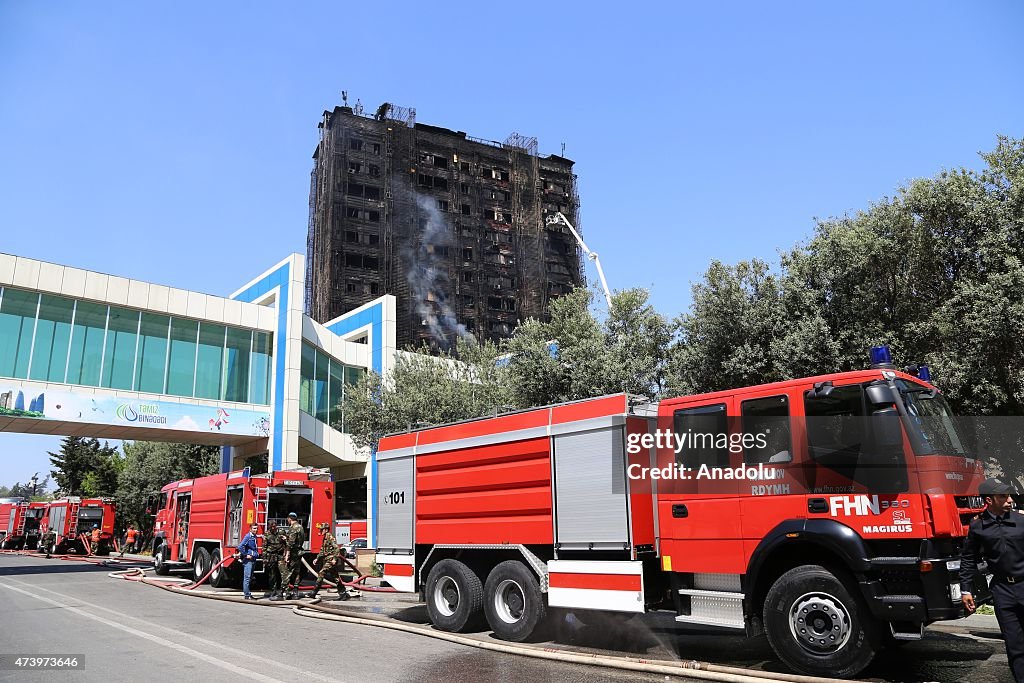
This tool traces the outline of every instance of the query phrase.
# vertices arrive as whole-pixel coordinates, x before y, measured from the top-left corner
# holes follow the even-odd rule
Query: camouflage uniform
[[[343,586],[337,572],[337,566],[341,556],[339,547],[335,538],[331,532],[328,524],[324,523],[319,526],[322,536],[322,546],[318,558],[322,563],[321,568],[317,575],[314,590],[306,596],[316,598],[325,578],[329,575],[333,575],[337,584],[336,589],[340,599],[346,600],[350,598],[347,588]]]
[[[282,573],[280,564],[287,548],[286,536],[275,526],[269,529],[264,538],[264,548],[263,555],[264,567],[268,583],[268,593],[263,597],[269,597],[282,589]]]
[[[323,537],[321,550],[318,556],[318,561],[322,561],[322,565],[317,575],[316,582],[317,587],[321,586],[324,580],[329,574],[333,573],[339,559],[339,547],[332,533],[326,533]]]
[[[285,532],[288,550],[288,560],[281,559],[280,565],[283,578],[282,583],[286,590],[291,591],[297,589],[301,578],[303,545],[306,539],[304,530],[296,519]]]
[[[40,550],[44,550],[47,558],[51,557],[52,549],[56,541],[56,536],[55,532],[51,530],[47,530],[42,536],[40,543]]]

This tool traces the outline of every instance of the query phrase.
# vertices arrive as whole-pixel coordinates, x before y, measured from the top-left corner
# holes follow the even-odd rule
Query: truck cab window
[[[728,468],[730,463],[730,456],[728,444],[728,423],[725,403],[678,410],[674,412],[673,419],[674,431],[677,437],[677,444],[683,445],[676,455],[677,463],[689,468],[696,470],[703,464],[711,468]]]
[[[805,396],[806,431],[809,457],[818,464],[835,471],[851,482],[863,485],[879,493],[899,493],[907,490],[907,474],[902,452],[902,443],[896,446],[883,444],[873,434],[863,387],[859,385],[835,386],[828,395]],[[887,419],[879,415],[878,419]]]
[[[744,462],[749,465],[787,463],[793,461],[788,396],[782,395],[742,401],[741,408],[743,434],[754,437],[755,445],[744,450]]]

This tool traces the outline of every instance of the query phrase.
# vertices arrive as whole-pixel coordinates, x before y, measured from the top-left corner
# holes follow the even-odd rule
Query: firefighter
[[[50,559],[56,540],[56,535],[54,531],[48,528],[42,536],[41,543],[41,550],[45,550],[46,557]]]
[[[288,514],[290,524],[285,533],[287,540],[287,548],[284,558],[281,563],[283,579],[282,583],[286,588],[285,599],[298,599],[300,595],[298,589],[302,572],[302,561],[303,545],[306,540],[305,532],[294,511]]]
[[[128,527],[125,533],[125,543],[122,547],[119,556],[123,557],[126,551],[132,553],[136,552],[135,544],[138,533],[134,527],[134,523],[129,523]]]
[[[268,583],[268,590],[262,597],[274,600],[282,600],[282,574],[281,563],[287,549],[287,538],[279,529],[276,521],[270,521],[264,539],[264,566]]]
[[[984,558],[993,576],[990,585],[997,620],[1003,635],[1010,668],[1017,683],[1024,683],[1024,514],[1014,511],[1010,486],[994,479],[986,479],[979,488],[979,494],[985,499],[986,509],[970,523],[968,534],[963,546],[960,575],[963,606],[969,615],[977,609],[971,592],[977,579],[983,580],[977,566]]]
[[[314,589],[306,596],[315,599],[327,575],[333,575],[337,585],[337,591],[340,599],[345,600],[349,597],[347,591],[341,583],[336,571],[340,550],[336,540],[330,530],[330,525],[323,521],[316,526],[322,536],[321,549],[317,559],[322,563],[316,578]]]
[[[96,555],[98,551],[99,547],[100,539],[101,534],[97,524],[93,524],[91,534],[90,536],[91,548],[90,550],[91,554]]]

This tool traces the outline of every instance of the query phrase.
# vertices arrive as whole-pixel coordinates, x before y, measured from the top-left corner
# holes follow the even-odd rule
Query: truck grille
[[[961,509],[967,509],[978,510],[984,508],[985,504],[983,498],[980,496],[955,496],[954,499],[957,507]]]

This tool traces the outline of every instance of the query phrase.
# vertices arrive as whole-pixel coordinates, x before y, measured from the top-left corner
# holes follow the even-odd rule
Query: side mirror
[[[877,445],[888,448],[896,448],[902,446],[902,430],[900,418],[896,409],[891,406],[873,411],[871,421]]]
[[[818,382],[813,385],[813,389],[807,392],[807,397],[811,399],[826,398],[832,393],[834,386],[830,380],[825,382]]]
[[[898,396],[896,390],[885,384],[874,384],[866,388],[866,395],[869,402],[873,404],[890,405],[898,401]],[[877,410],[874,414],[878,414]]]

